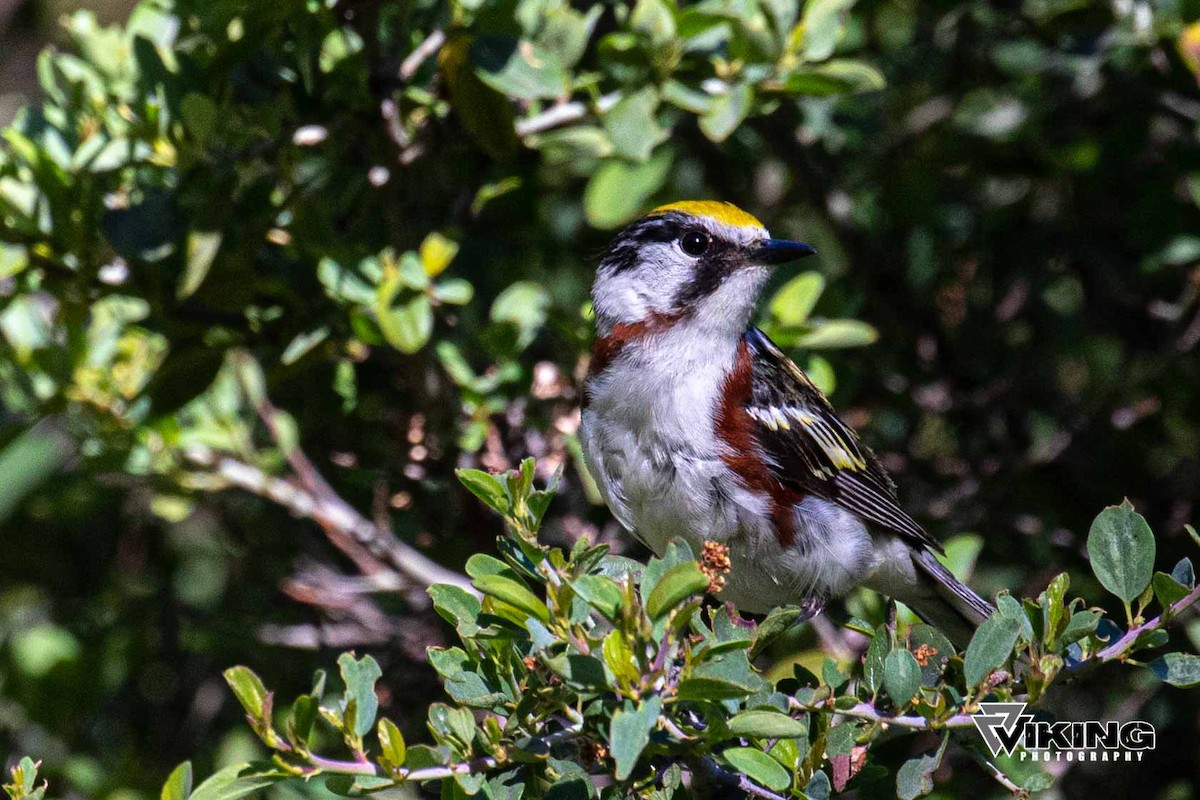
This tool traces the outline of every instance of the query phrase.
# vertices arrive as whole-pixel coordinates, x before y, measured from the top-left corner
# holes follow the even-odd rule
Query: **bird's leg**
[[[898,613],[896,601],[888,597],[885,616],[885,623],[891,639],[895,639],[897,624],[897,613]]]

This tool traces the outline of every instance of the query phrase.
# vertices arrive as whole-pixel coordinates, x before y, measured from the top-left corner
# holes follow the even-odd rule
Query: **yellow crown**
[[[765,226],[754,216],[730,203],[721,201],[701,200],[675,202],[658,207],[651,211],[649,215],[656,215],[671,212],[676,212],[710,219],[723,224],[738,227],[752,227],[765,230]]]

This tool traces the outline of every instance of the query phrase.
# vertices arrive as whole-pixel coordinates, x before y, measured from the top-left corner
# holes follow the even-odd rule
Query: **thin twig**
[[[305,756],[305,760],[317,770],[345,774],[370,775],[392,778],[399,782],[420,782],[450,778],[456,775],[484,772],[497,768],[501,762],[496,758],[489,756],[447,765],[416,768],[400,768],[390,772],[386,772],[368,761],[353,761],[329,759],[310,753]],[[581,732],[581,726],[572,726],[536,739],[549,748],[579,736]]]
[[[516,131],[519,136],[525,136],[541,132],[584,118],[591,110],[588,105],[581,101],[572,101],[557,104],[540,113],[516,123]],[[596,113],[602,113],[613,107],[622,97],[619,93],[614,92],[600,97],[595,103]]]
[[[916,730],[938,730],[948,728],[969,727],[974,724],[971,714],[957,714],[941,720],[932,720],[913,715],[890,715],[881,713],[868,703],[860,703],[847,709],[836,708],[822,704],[805,704],[791,697],[789,704],[790,710],[816,713],[833,714],[898,727]]]
[[[436,29],[404,59],[399,69],[399,77],[406,82],[412,78],[426,60],[437,52],[446,41],[446,33],[440,29]]]
[[[498,761],[493,757],[487,756],[467,762],[458,763],[440,767],[427,767],[415,769],[403,769],[397,770],[397,777],[404,781],[425,781],[449,778],[459,774],[472,774],[493,769],[498,765]]]
[[[195,444],[186,448],[185,455],[192,464],[211,470],[230,483],[279,504],[298,516],[313,519],[327,531],[349,537],[375,556],[383,559],[400,573],[423,588],[438,583],[454,584],[475,594],[466,576],[441,566],[387,532],[380,530],[333,491],[298,448],[292,448],[289,457],[298,479],[306,485],[268,475],[257,468],[228,456],[217,454],[206,446]]]
[[[1001,770],[981,753],[972,748],[966,748],[975,761],[980,764],[991,777],[1016,797],[1025,798],[1029,797],[1029,791],[1017,785]]]
[[[1200,586],[1197,586],[1181,599],[1172,604],[1161,614],[1137,626],[1131,627],[1123,636],[1094,655],[1070,667],[1068,671],[1074,675],[1080,675],[1102,664],[1117,660],[1123,660],[1129,653],[1137,639],[1144,634],[1163,627],[1182,612],[1200,600]]]

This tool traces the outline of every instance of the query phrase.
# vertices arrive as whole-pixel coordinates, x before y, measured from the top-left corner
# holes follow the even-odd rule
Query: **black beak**
[[[755,262],[768,265],[777,265],[791,262],[817,253],[813,247],[804,243],[780,239],[768,239],[752,253],[752,257]]]

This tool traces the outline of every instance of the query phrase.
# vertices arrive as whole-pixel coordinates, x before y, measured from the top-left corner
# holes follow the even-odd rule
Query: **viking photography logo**
[[[994,757],[1002,753],[1010,756],[1020,747],[1019,759],[1023,761],[1141,761],[1145,752],[1155,747],[1156,733],[1154,726],[1146,721],[1082,721],[1078,722],[1035,720],[1033,715],[1025,713],[1026,704],[1018,702],[980,703],[980,711],[973,716],[973,721]]]

